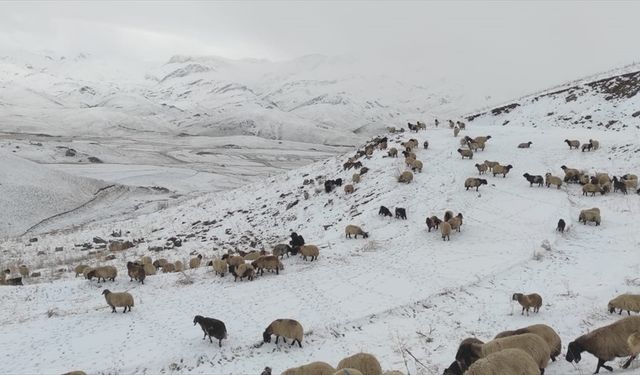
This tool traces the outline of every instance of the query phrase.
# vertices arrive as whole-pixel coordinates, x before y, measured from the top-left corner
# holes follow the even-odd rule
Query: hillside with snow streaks
[[[474,335],[487,341],[500,331],[542,322],[554,326],[562,338],[564,346],[581,334],[619,318],[606,312],[607,301],[624,291],[638,293],[640,262],[637,252],[640,236],[635,229],[640,205],[638,195],[614,193],[593,197],[583,197],[579,185],[565,185],[561,189],[530,187],[522,173],[562,175],[561,164],[595,173],[605,171],[615,176],[640,171],[640,159],[633,157],[629,143],[639,133],[633,126],[614,132],[601,128],[567,128],[563,125],[504,126],[494,121],[472,121],[461,135],[491,135],[487,149],[476,153],[473,160],[462,160],[456,151],[460,138],[454,138],[450,129],[428,127],[427,132],[390,136],[390,148],[411,137],[430,142],[429,148],[415,151],[426,167],[410,184],[399,184],[395,177],[405,169],[402,157],[390,158],[381,150],[361,162],[370,169],[351,195],[339,188],[327,195],[320,184],[304,184],[304,180],[320,176],[350,180],[354,170],[344,171],[342,165],[352,153],[341,155],[231,190],[203,195],[177,206],[107,224],[89,224],[77,230],[42,235],[32,245],[19,238],[2,244],[3,266],[27,263],[44,277],[28,280],[23,288],[0,288],[5,309],[0,310],[0,356],[8,373],[59,373],[77,368],[97,374],[115,373],[254,374],[271,365],[275,372],[321,359],[335,366],[340,359],[359,350],[375,353],[384,368],[417,374],[441,373],[453,360],[459,340]],[[285,269],[278,275],[267,273],[253,281],[234,282],[230,276],[215,276],[210,267],[148,277],[144,286],[127,280],[125,262],[143,255],[186,261],[198,252],[207,260],[233,249],[267,248],[286,240],[293,229],[321,248],[319,260],[307,263],[299,257],[283,258]],[[297,318],[305,328],[303,348],[261,343],[263,329],[275,318]],[[116,253],[116,260],[103,260],[107,252],[74,247],[122,228],[126,238],[146,240],[133,249]],[[464,191],[464,179],[478,174],[474,164],[487,159],[515,166],[506,178],[487,176],[489,184],[478,191]],[[427,233],[424,217],[443,214],[447,208],[465,215],[462,230],[443,243],[439,233]],[[196,313],[224,320],[230,335],[221,348],[202,340],[202,331],[191,322]],[[72,267],[79,263],[116,265],[120,274],[115,282],[97,283],[73,277]],[[105,287],[113,291],[130,290],[137,302],[131,314],[110,314],[100,293]],[[540,293],[544,301],[541,313],[523,317],[509,299],[514,292]],[[594,371],[596,360],[586,353],[578,366],[562,360],[550,364],[545,374],[580,374]],[[599,139],[602,149],[592,152],[569,151],[563,139]],[[580,210],[596,206],[602,210],[602,226],[583,225],[576,222]],[[407,221],[377,216],[380,205],[407,208]],[[358,224],[371,235],[368,239],[345,239],[344,226]],[[563,235],[554,230],[559,217],[566,220],[570,228]],[[640,364],[636,360],[628,370],[614,373],[639,374]],[[170,237],[182,238],[181,247],[166,245]],[[532,141],[532,149],[517,149],[518,143]],[[164,250],[156,253],[148,249],[158,246]],[[421,363],[407,356],[407,348]],[[62,245],[65,251],[52,251]]]

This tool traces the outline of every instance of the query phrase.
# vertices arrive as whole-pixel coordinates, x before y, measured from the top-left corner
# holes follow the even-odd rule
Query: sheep
[[[577,182],[582,185],[589,183],[589,178],[588,176],[581,173],[577,176]],[[567,181],[567,177],[566,175],[564,180]]]
[[[409,156],[408,155],[405,159],[405,165],[408,167],[412,167],[413,164],[415,160],[416,159]]]
[[[444,370],[443,375],[462,375],[463,372],[460,365],[457,361],[453,361],[451,365],[447,368]],[[484,344],[484,342],[474,337],[464,339],[459,346],[461,346],[471,344]]]
[[[446,222],[454,216],[454,213],[452,211],[448,210],[447,210],[444,215],[444,220],[442,220]]]
[[[251,264],[256,271],[263,275],[265,269],[270,270],[275,270],[277,276],[282,265],[277,256],[271,255],[265,255],[267,256],[262,256],[255,260]],[[301,248],[305,249],[304,248],[310,245],[306,245]]]
[[[389,209],[384,206],[380,206],[380,208],[378,212],[378,215],[381,215],[387,217],[391,217],[393,216]]]
[[[440,230],[441,228],[441,233],[443,241],[446,239],[446,240],[450,241],[450,235],[452,231],[452,228],[450,223],[446,221],[442,223],[441,222]]]
[[[221,321],[217,319],[205,317],[196,314],[193,321],[194,325],[199,324],[204,333],[203,340],[209,335],[210,343],[212,343],[212,336],[219,340],[219,347],[221,347],[221,343],[223,339],[227,339],[227,330],[225,324]]]
[[[240,256],[229,256],[229,254],[224,254],[221,259],[226,261],[229,266],[229,273],[233,273],[235,268],[242,264],[246,263],[245,262],[244,258]]]
[[[584,143],[586,144],[582,144],[581,149],[582,152],[589,151],[591,151],[592,147],[593,146],[589,143]]]
[[[562,164],[561,168],[564,171],[565,175],[564,182],[569,182],[573,181],[577,182],[581,174],[580,173],[577,169],[569,168]]]
[[[487,180],[478,178],[471,177],[466,179],[464,185],[467,191],[471,188],[475,187],[477,192],[481,185],[487,185]]]
[[[429,143],[426,139],[423,143],[423,149],[426,149],[424,150],[428,149],[429,145]]]
[[[354,369],[359,371],[364,374],[369,375],[382,375],[382,369],[378,360],[372,354],[366,353],[358,353],[351,356],[345,358],[341,360],[338,364],[337,369]]]
[[[478,170],[480,175],[485,174],[488,168],[488,166],[487,165],[483,163],[484,164],[477,164],[476,162],[475,166]]]
[[[494,339],[529,333],[535,334],[543,338],[550,348],[550,360],[555,361],[557,356],[561,354],[561,339],[555,330],[550,326],[542,324],[537,324],[529,326],[520,329],[502,332],[495,336]]]
[[[626,369],[636,357],[637,353],[632,352],[628,342],[629,337],[634,333],[640,332],[640,316],[633,316],[624,318],[606,326],[601,327],[579,337],[575,340],[569,343],[565,359],[569,362],[579,363],[581,359],[581,353],[587,351],[596,357],[598,361],[595,373],[599,373],[600,368],[603,367],[609,371],[613,371],[612,367],[605,365],[605,363],[619,357],[631,356],[622,367]]]
[[[493,138],[489,135],[485,136],[479,136],[474,138],[473,141],[477,143],[486,143],[489,139]]]
[[[427,217],[426,220],[426,224],[428,228],[428,232],[430,232],[432,228],[435,228],[437,230],[442,222],[437,216],[433,216],[431,217]]]
[[[20,265],[18,269],[20,275],[24,278],[28,278],[29,276],[29,270],[27,266],[25,265]]]
[[[520,143],[517,147],[517,148],[522,149],[526,148],[530,148],[530,147],[532,143],[531,141],[524,143]]]
[[[466,136],[462,138],[461,139],[459,142],[460,146],[466,146],[472,139],[468,136]]]
[[[200,254],[198,254],[197,257],[190,259],[189,264],[189,268],[191,269],[198,268],[200,267],[203,256]]]
[[[484,358],[493,353],[499,352],[505,349],[518,349],[522,350],[530,356],[534,361],[541,374],[544,374],[544,370],[547,366],[550,359],[550,349],[547,343],[540,336],[530,333],[523,334],[495,339],[484,344],[470,343],[461,344],[456,354],[455,360],[459,363],[461,369],[466,370],[475,362],[481,358]]]
[[[243,259],[246,261],[254,261],[257,259],[261,256],[261,252],[255,251],[257,250],[253,250],[243,256]]]
[[[286,344],[286,338],[292,339],[291,347],[297,342],[300,348],[302,348],[301,341],[303,339],[304,331],[302,325],[298,321],[291,319],[277,319],[272,322],[265,330],[263,333],[263,341],[266,343],[270,343],[272,334],[276,336],[275,344],[277,345],[281,336]]]
[[[78,275],[83,274],[84,274],[84,270],[87,268],[91,268],[87,265],[81,264],[74,268],[75,273],[75,277],[78,277]]]
[[[582,210],[579,215],[579,222],[581,222],[585,224],[585,226],[587,222],[595,222],[596,226],[599,226],[601,222],[600,210],[597,208],[591,208],[593,209]]]
[[[401,173],[401,174],[398,178],[398,182],[403,183],[410,183],[413,179],[413,174],[409,171],[405,171]]]
[[[541,372],[536,363],[529,354],[522,350],[513,348],[515,349],[505,349],[491,354],[484,358],[481,358],[471,365],[465,373],[467,375],[492,375],[496,374],[505,375],[539,375]]]
[[[387,153],[388,157],[392,157],[396,158],[398,154],[398,150],[395,148],[390,148]]]
[[[354,186],[350,184],[344,186],[344,191],[346,194],[350,194],[354,192]]]
[[[455,230],[460,233],[461,226],[463,223],[463,216],[460,212],[456,216],[449,219],[448,222],[453,230]]]
[[[415,160],[416,158],[417,160],[417,155],[413,152],[407,151],[403,151],[402,153],[405,158],[405,162],[406,162],[411,159]],[[409,150],[409,148],[406,149]]]
[[[303,257],[303,260],[306,261],[307,257],[311,257],[311,261],[316,260],[319,254],[319,249],[317,246],[313,245],[305,245],[300,248],[300,252]]]
[[[242,263],[236,267],[232,273],[234,274],[234,281],[237,281],[238,277],[242,281],[246,276],[249,281],[253,280],[255,275],[255,271],[252,265],[246,263]]]
[[[94,268],[87,266],[83,271],[83,276],[85,279],[89,279],[89,274]]]
[[[157,268],[164,268],[164,267],[168,262],[166,259],[162,258],[153,262],[153,265]]]
[[[351,235],[354,235],[356,240],[358,235],[362,235],[363,238],[368,238],[368,233],[363,231],[360,227],[353,225],[347,225],[345,229],[345,237],[350,238],[351,238]]]
[[[628,193],[627,190],[627,184],[622,180],[618,180],[618,179],[615,175],[613,178],[613,191],[616,192],[619,190],[624,194],[626,195]]]
[[[218,275],[219,274],[222,278],[228,271],[228,264],[224,260],[218,259],[216,259],[212,261],[212,263],[213,269],[215,274]]]
[[[513,167],[511,164],[507,165],[508,166],[503,166],[499,164],[493,167],[492,172],[494,177],[498,174],[503,174],[503,178],[507,177],[506,176]]]
[[[317,361],[319,362],[314,362],[295,368],[291,368],[283,372],[281,375],[333,375],[335,372],[337,370],[327,363]]]
[[[621,179],[625,184],[627,189],[633,189],[637,188],[638,184],[638,180],[637,177],[635,175],[623,175]],[[627,178],[624,176],[631,176],[636,177],[636,178]]]
[[[638,176],[634,174],[626,174],[622,176],[622,179],[627,180],[638,180]]]
[[[361,181],[361,175],[357,173],[355,173],[352,175],[352,179],[353,183],[360,183]]]
[[[485,160],[484,163],[487,167],[489,169],[493,171],[493,169],[496,165],[500,165],[499,164],[498,162]]]
[[[97,267],[90,270],[87,274],[87,278],[91,281],[93,277],[97,277],[99,283],[101,278],[104,281],[108,280],[115,281],[115,277],[117,276],[117,269],[112,266],[104,266],[102,267]]]
[[[407,218],[406,213],[406,209],[404,208],[396,207],[395,210],[395,218],[403,219],[406,220]]]
[[[564,232],[566,224],[564,220],[563,219],[559,219],[556,229],[558,231],[562,233]]]
[[[473,151],[469,149],[460,149],[460,147],[457,151],[462,157],[463,160],[466,157],[470,159],[473,159]]]
[[[355,369],[349,368],[343,368],[333,373],[333,375],[365,375],[360,371]]]
[[[184,271],[184,266],[183,262],[178,260],[174,264],[175,272],[180,272]]]
[[[478,149],[482,149],[484,152],[484,143],[480,143],[473,141],[468,141],[467,144],[468,148],[472,151],[477,152]]]
[[[548,189],[551,185],[555,185],[559,190],[560,188],[563,180],[556,176],[554,176],[550,173],[546,173],[545,176],[545,184]]]
[[[288,258],[291,248],[289,245],[285,244],[277,244],[273,249],[272,254],[279,257],[283,259],[285,254],[286,254]]]
[[[387,149],[388,146],[387,141],[383,141],[378,144],[378,148],[381,150]]]
[[[533,184],[538,184],[539,187],[542,187],[544,182],[544,180],[542,176],[540,175],[531,175],[528,173],[524,173],[523,176],[529,183],[530,181],[530,186],[531,188]]]
[[[591,139],[589,139],[589,143],[592,149],[595,150],[599,149],[599,141]]]
[[[167,263],[162,267],[163,273],[168,273],[177,272],[176,267],[174,263],[167,262]]]
[[[412,164],[411,165],[411,169],[415,172],[420,172],[421,174],[423,167],[423,163],[419,160],[413,160]]]
[[[107,289],[104,289],[102,293],[105,297],[106,302],[112,309],[112,313],[116,313],[116,307],[124,307],[123,313],[126,313],[128,308],[130,313],[132,307],[134,306],[134,300],[131,294],[126,292],[111,292]]]
[[[512,297],[512,301],[517,301],[522,307],[522,311],[521,315],[524,315],[525,309],[528,317],[530,308],[533,307],[534,313],[538,313],[540,308],[542,305],[542,299],[540,295],[536,293],[525,295],[521,293],[514,293]]]
[[[148,264],[152,264],[152,260],[151,257],[147,256],[143,256],[141,259],[142,264],[144,265]]]
[[[369,171],[369,168],[365,167],[362,167],[359,172],[359,173],[361,176],[365,174]]]
[[[456,126],[455,128],[454,126],[454,133],[453,131],[454,137],[457,137],[460,131],[460,128]]]
[[[142,264],[131,262],[127,262],[127,266],[128,274],[130,278],[130,281],[136,280],[142,282],[140,283],[144,284],[144,280],[146,276],[144,269]]]
[[[627,342],[630,350],[632,354],[637,356],[640,352],[640,332],[635,332],[628,337]]]
[[[567,143],[570,148],[570,150],[574,148],[577,149],[580,147],[580,142],[577,140],[571,140],[565,139],[564,142]]]
[[[619,315],[621,315],[623,310],[626,310],[629,316],[631,311],[638,313],[640,313],[640,295],[626,294],[622,294],[609,301],[608,305],[608,309],[610,313],[614,313],[616,308],[620,308]]]

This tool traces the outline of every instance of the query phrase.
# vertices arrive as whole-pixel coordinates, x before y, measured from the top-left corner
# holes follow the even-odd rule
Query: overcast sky
[[[44,2],[0,2],[0,50],[50,50],[65,54],[88,52],[94,55],[151,61],[165,61],[173,54],[218,55],[233,58],[251,57],[284,60],[307,54],[344,55],[354,56],[374,64],[384,62],[385,69],[402,71],[408,60],[444,77],[485,77],[477,84],[516,87],[525,90],[541,89],[546,86],[640,60],[640,50],[638,46],[640,2],[550,1],[522,2],[496,1],[492,2],[464,1],[431,2],[335,1],[313,2],[293,1],[277,2],[165,1],[151,2],[48,1]]]

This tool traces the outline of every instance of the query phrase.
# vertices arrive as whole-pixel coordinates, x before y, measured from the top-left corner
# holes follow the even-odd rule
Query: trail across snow
[[[640,287],[637,225],[640,201],[636,194],[582,197],[579,185],[568,185],[558,189],[530,187],[522,173],[563,175],[560,165],[620,175],[640,170],[640,160],[615,153],[611,147],[627,144],[628,133],[580,129],[509,127],[483,123],[472,125],[460,135],[491,135],[486,151],[476,153],[473,160],[460,160],[459,141],[448,127],[390,137],[389,147],[411,137],[430,141],[429,149],[416,151],[426,168],[409,184],[398,184],[394,178],[404,167],[403,158],[388,158],[382,150],[362,162],[370,170],[349,196],[340,189],[327,195],[319,185],[303,185],[303,180],[322,175],[350,182],[353,171],[342,171],[342,165],[351,154],[330,159],[227,192],[209,194],[166,209],[108,226],[90,225],[74,231],[43,236],[29,247],[20,238],[3,244],[3,266],[21,263],[40,264],[44,277],[20,288],[0,288],[4,308],[0,310],[0,357],[6,374],[36,373],[53,374],[80,368],[90,373],[150,374],[155,373],[224,374],[256,374],[269,365],[275,373],[319,359],[335,366],[340,359],[360,350],[376,354],[384,369],[396,369],[413,374],[439,374],[452,362],[459,340],[474,335],[486,341],[501,331],[543,322],[557,329],[565,345],[581,334],[619,318],[606,312],[607,301],[622,292],[637,292]],[[300,257],[284,258],[285,270],[278,275],[268,273],[252,282],[233,282],[232,276],[221,278],[205,267],[185,272],[194,283],[181,284],[182,274],[163,274],[148,277],[144,286],[127,280],[125,262],[142,255],[186,261],[197,251],[208,260],[230,248],[249,249],[251,241],[267,249],[286,239],[293,229],[321,248],[319,260],[305,263]],[[72,244],[90,241],[93,236],[105,237],[118,227],[129,232],[128,238],[145,238],[146,242],[107,261],[73,248]],[[277,317],[300,320],[306,332],[302,348],[260,343],[263,329]],[[489,183],[478,191],[464,191],[464,179],[479,174],[473,164],[488,159],[515,166],[506,178],[485,176]],[[442,216],[447,208],[465,215],[462,230],[443,243],[438,232],[428,234],[424,220],[431,215]],[[93,264],[114,264],[120,273],[116,281],[97,284],[65,273],[81,261]],[[221,348],[202,339],[201,330],[191,322],[196,314],[224,320],[230,335]],[[103,289],[132,292],[136,303],[131,314],[110,314],[101,294]],[[524,317],[510,299],[514,292],[540,293],[545,301],[539,313]],[[562,359],[549,365],[546,374],[580,374],[593,372],[596,360],[586,354],[575,367]],[[567,149],[564,138],[599,139],[603,149],[588,153]],[[577,224],[579,210],[599,206],[603,216],[602,226]],[[146,249],[178,234],[186,238],[183,247],[152,254]],[[379,206],[407,208],[407,221],[377,216]],[[344,238],[344,226],[358,224],[371,234],[369,240]],[[563,217],[570,227],[564,235],[554,231],[558,219]],[[640,362],[625,371],[616,368],[616,373],[640,374]],[[533,141],[532,149],[516,149],[517,143]],[[545,240],[550,244],[550,251],[540,249]],[[54,246],[65,246],[64,252],[53,252]],[[305,189],[312,195],[307,201],[302,197]],[[296,200],[300,201],[287,211],[286,206]]]

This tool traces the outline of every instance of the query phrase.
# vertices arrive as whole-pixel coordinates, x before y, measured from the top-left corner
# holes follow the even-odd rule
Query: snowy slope
[[[376,355],[385,369],[397,369],[414,374],[440,373],[452,361],[459,340],[473,334],[486,341],[502,330],[543,322],[556,328],[565,345],[579,335],[619,318],[606,313],[606,301],[623,292],[638,292],[640,261],[637,252],[640,236],[635,229],[640,203],[637,194],[582,197],[579,186],[569,185],[560,190],[532,187],[521,177],[522,173],[562,175],[561,165],[618,175],[640,170],[640,162],[628,140],[638,135],[633,127],[618,132],[544,125],[511,128],[494,122],[473,122],[463,135],[492,135],[486,151],[477,153],[473,161],[459,159],[458,142],[449,129],[430,129],[414,137],[431,142],[429,149],[416,151],[425,168],[411,184],[398,184],[394,178],[404,169],[402,158],[387,158],[380,150],[362,164],[370,169],[351,196],[339,189],[327,195],[319,185],[303,185],[304,180],[318,176],[349,180],[353,171],[342,171],[342,165],[351,154],[335,157],[233,190],[203,195],[184,204],[108,225],[89,225],[77,230],[43,236],[29,247],[21,238],[2,244],[3,267],[24,263],[44,273],[42,278],[29,280],[24,288],[0,288],[0,296],[7,307],[0,311],[0,355],[7,373],[61,373],[75,368],[98,374],[115,373],[256,374],[269,365],[277,372],[319,359],[335,365],[343,357],[361,349]],[[307,242],[321,246],[318,262],[305,262],[298,257],[284,259],[285,269],[280,275],[266,274],[252,282],[235,282],[228,276],[222,278],[205,268],[149,277],[143,286],[126,280],[125,262],[143,255],[186,261],[196,252],[210,259],[232,249],[269,248],[286,240],[291,229],[303,234]],[[300,320],[306,331],[302,349],[260,343],[263,329],[276,317]],[[81,251],[73,246],[99,236],[105,238],[119,228],[131,239],[144,238],[145,242],[105,262],[105,252]],[[490,177],[479,193],[463,190],[464,179],[478,174],[473,163],[487,159],[515,165],[508,177]],[[430,214],[443,215],[445,208],[464,214],[463,230],[444,243],[438,233],[427,233],[424,218]],[[230,337],[220,348],[201,339],[201,330],[191,323],[195,314],[216,317],[226,322]],[[74,278],[70,270],[78,263],[117,265],[120,275],[115,282],[98,283]],[[115,291],[130,290],[137,302],[131,314],[110,314],[100,293],[105,288]],[[539,292],[545,301],[540,313],[526,318],[509,300],[513,292]],[[563,360],[550,364],[546,374],[582,374],[593,370],[596,360],[587,354],[576,367]],[[602,149],[592,152],[569,151],[562,139],[599,139]],[[595,206],[602,210],[602,226],[577,224],[579,210]],[[408,221],[378,217],[378,206],[407,208]],[[358,224],[371,234],[368,240],[343,238],[346,224]],[[182,246],[153,253],[147,249],[175,236],[185,239]],[[563,236],[553,230],[559,217],[566,220],[570,228]],[[532,149],[516,149],[518,142],[533,141]],[[640,374],[639,362],[628,370],[615,373]],[[408,134],[390,141],[390,147],[412,136]],[[64,246],[64,252],[53,252],[55,246]],[[178,282],[188,276],[194,283]],[[302,197],[305,190],[311,194],[307,201]]]

